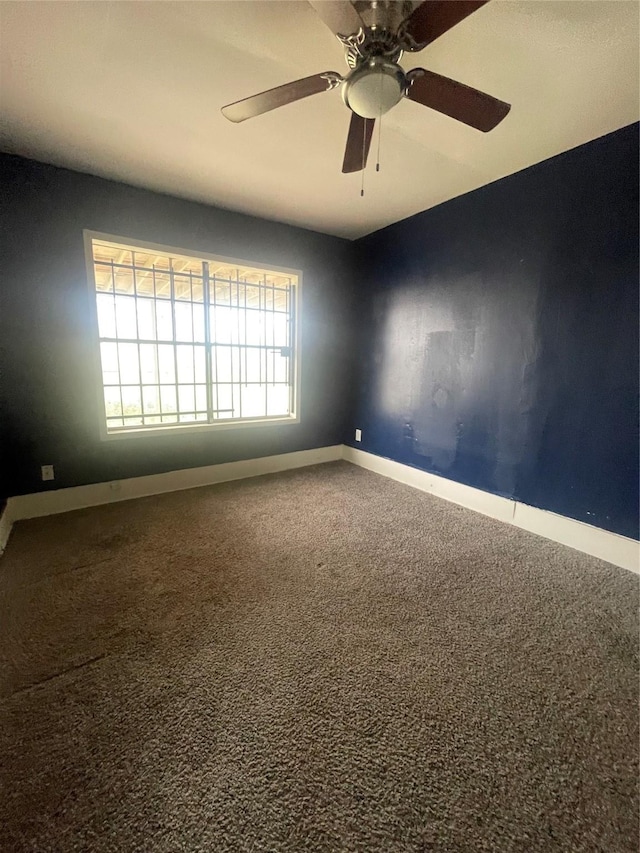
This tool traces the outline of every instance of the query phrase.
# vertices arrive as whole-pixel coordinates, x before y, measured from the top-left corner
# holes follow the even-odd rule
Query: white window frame
[[[266,428],[289,424],[300,424],[301,365],[300,328],[302,297],[302,270],[278,267],[260,262],[238,259],[126,237],[85,229],[83,234],[88,287],[90,294],[91,328],[95,358],[95,371],[100,417],[100,438],[104,441],[115,441],[134,438],[149,438],[155,436],[202,433],[214,431],[262,427]],[[295,277],[295,323],[293,347],[294,351],[291,366],[294,372],[292,412],[288,415],[267,416],[253,419],[224,419],[211,423],[185,423],[150,425],[128,430],[124,429],[114,432],[108,432],[101,356],[96,284],[94,270],[92,240],[118,244],[136,250],[145,250],[162,255],[171,255],[228,265],[251,268]]]

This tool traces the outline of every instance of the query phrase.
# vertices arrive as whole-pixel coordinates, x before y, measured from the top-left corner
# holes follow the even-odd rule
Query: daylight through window
[[[299,280],[297,273],[254,268],[237,262],[217,261],[92,238],[89,242],[96,296],[106,428],[108,434],[175,427],[181,425],[204,426],[232,422],[264,421],[295,418],[295,346],[296,304]]]

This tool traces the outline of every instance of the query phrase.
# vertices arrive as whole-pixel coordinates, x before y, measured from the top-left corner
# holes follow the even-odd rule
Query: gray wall
[[[339,239],[190,202],[7,155],[0,155],[1,181],[2,275],[0,283],[0,390],[3,464],[0,497],[300,450],[343,442],[350,377],[350,327],[353,304],[352,244]],[[304,276],[301,324],[302,352],[301,423],[186,435],[171,433],[152,437],[106,442],[100,440],[93,341],[88,320],[91,308],[84,258],[83,233],[83,228],[271,265],[302,269]],[[56,481],[44,484],[40,479],[41,464],[55,465]]]

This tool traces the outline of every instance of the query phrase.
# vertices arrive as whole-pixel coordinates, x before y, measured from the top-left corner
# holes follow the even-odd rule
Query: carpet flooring
[[[625,853],[638,850],[638,578],[633,574],[340,462],[291,472],[85,510],[17,524],[0,566],[0,847],[1,851],[152,853],[250,853],[474,851]]]

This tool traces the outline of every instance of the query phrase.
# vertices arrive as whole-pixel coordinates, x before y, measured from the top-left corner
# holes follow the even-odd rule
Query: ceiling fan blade
[[[342,76],[330,71],[294,81],[222,107],[221,112],[229,120],[237,123],[315,94],[335,88],[342,82]]]
[[[488,0],[424,0],[404,22],[400,29],[400,37],[407,42],[406,49],[415,51],[422,49],[488,2]]]
[[[350,173],[360,171],[365,168],[375,123],[375,119],[365,119],[352,112],[342,170],[343,173]]]
[[[330,30],[338,37],[345,37],[353,34],[364,28],[362,19],[351,3],[346,0],[309,0],[310,4]]]
[[[410,83],[405,97],[428,107],[484,132],[492,130],[504,119],[511,109],[511,105],[463,84],[424,69],[415,69],[406,75]]]

